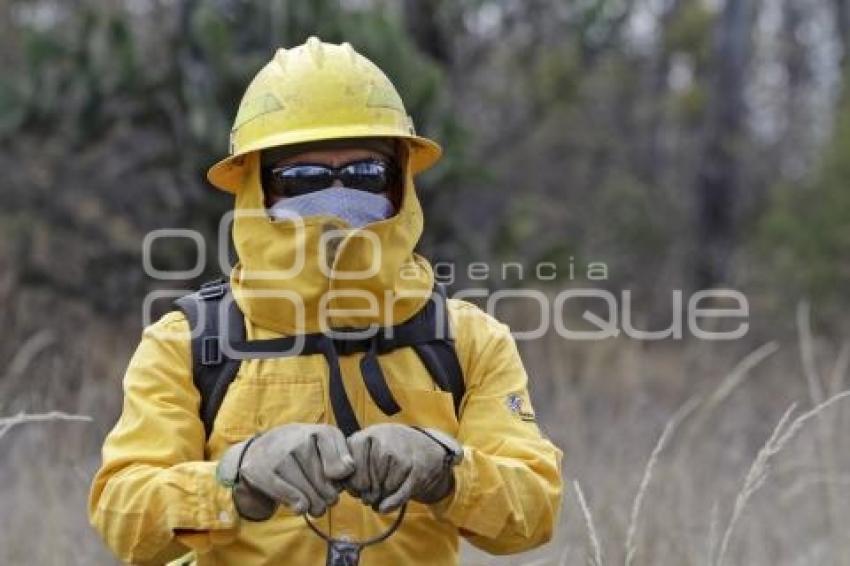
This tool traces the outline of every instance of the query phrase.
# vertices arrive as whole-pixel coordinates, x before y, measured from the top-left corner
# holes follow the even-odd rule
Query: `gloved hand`
[[[264,520],[270,518],[279,503],[288,506],[297,514],[307,513],[315,517],[323,515],[328,507],[335,504],[343,487],[339,482],[354,473],[354,461],[341,431],[333,426],[321,424],[285,424],[230,447],[220,459],[217,475],[233,485],[234,504],[241,516],[250,520]]]
[[[353,495],[383,514],[391,512],[411,499],[423,503],[435,503],[449,495],[454,488],[453,466],[461,461],[463,454],[462,446],[452,437],[436,429],[428,429],[397,424],[377,424],[360,431],[348,437],[348,446],[354,458],[356,471],[345,482],[346,489]]]

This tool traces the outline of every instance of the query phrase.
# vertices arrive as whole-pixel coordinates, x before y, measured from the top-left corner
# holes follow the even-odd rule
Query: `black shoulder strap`
[[[193,381],[200,394],[200,415],[204,425],[207,437],[209,437],[218,411],[228,388],[238,372],[242,360],[229,359],[223,352],[221,346],[222,331],[221,333],[220,306],[229,289],[228,283],[222,279],[202,284],[199,291],[179,298],[174,303],[186,316],[192,331],[191,346]],[[235,301],[228,302],[227,324],[229,341],[244,341],[245,333],[243,316]]]
[[[452,341],[437,340],[429,343],[413,345],[413,347],[423,364],[441,389],[452,394],[456,416],[460,414],[461,403],[465,392],[465,385],[462,370]]]
[[[432,326],[437,330],[434,340],[412,345],[423,364],[441,389],[452,394],[454,403],[455,413],[459,417],[462,402],[465,392],[465,383],[462,368],[457,353],[449,319],[448,305],[444,287],[438,283],[435,287],[433,297],[437,308],[431,311],[436,318]]]

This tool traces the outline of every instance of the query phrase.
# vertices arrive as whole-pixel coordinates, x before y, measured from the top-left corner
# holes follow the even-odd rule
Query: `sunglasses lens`
[[[388,190],[389,180],[389,168],[387,164],[377,161],[364,161],[350,164],[342,169],[340,177],[344,184],[349,187],[369,192],[376,193],[384,192]]]
[[[263,180],[266,190],[276,197],[293,197],[324,189],[331,187],[338,177],[346,187],[374,193],[379,193],[387,191],[391,182],[391,167],[384,162],[371,160],[351,163],[343,167],[337,176],[333,169],[320,165],[297,165],[265,170]]]
[[[272,194],[282,197],[293,197],[324,189],[332,185],[334,180],[333,172],[327,168],[315,165],[299,165],[290,167],[271,170],[267,180],[267,188]]]

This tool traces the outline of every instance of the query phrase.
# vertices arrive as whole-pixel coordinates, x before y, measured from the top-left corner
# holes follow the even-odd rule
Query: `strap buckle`
[[[221,298],[226,294],[227,286],[227,280],[220,278],[215,280],[203,283],[198,292],[199,296],[204,300],[209,300]]]
[[[201,362],[203,366],[218,365],[222,362],[222,354],[219,342],[219,336],[205,336],[202,341],[201,356]]]
[[[333,344],[337,355],[344,356],[359,352],[367,352],[371,350],[376,350],[384,344],[383,333],[379,327],[372,326],[359,328],[349,327],[342,327],[333,329],[329,336]]]

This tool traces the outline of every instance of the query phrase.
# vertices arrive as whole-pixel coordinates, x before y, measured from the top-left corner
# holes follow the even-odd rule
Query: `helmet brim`
[[[343,129],[339,128],[330,128],[318,130],[299,130],[295,136],[290,132],[264,138],[234,154],[215,163],[207,172],[207,178],[213,186],[223,191],[235,194],[242,185],[245,171],[246,157],[253,152],[269,148],[313,141],[367,137],[390,137],[402,140],[409,144],[410,151],[410,165],[412,174],[417,174],[433,166],[439,159],[442,154],[442,148],[431,139],[414,135],[405,136],[398,134],[397,130],[390,130],[385,133],[377,131],[372,127],[365,127],[361,133],[356,128],[348,127]]]

